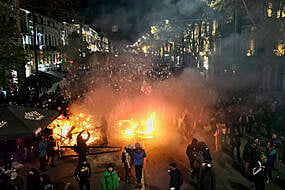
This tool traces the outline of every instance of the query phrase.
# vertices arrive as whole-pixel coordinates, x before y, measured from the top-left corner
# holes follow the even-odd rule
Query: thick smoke
[[[205,11],[208,12],[210,11],[208,7],[204,1],[200,0],[135,0],[137,1],[121,0],[116,1],[110,0],[90,0],[87,5],[85,9],[82,9],[81,13],[86,23],[101,27],[103,30],[110,31],[112,24],[118,24],[120,34],[124,37],[132,41],[138,37],[138,35],[146,31],[150,25],[151,25],[166,19],[181,18],[189,18],[187,19],[195,18]]]
[[[216,97],[212,90],[206,85],[200,75],[190,69],[186,69],[180,76],[173,77],[170,73],[168,78],[163,80],[152,74],[153,70],[151,59],[142,55],[128,53],[128,54],[117,57],[110,56],[110,62],[98,71],[93,72],[91,79],[87,79],[87,82],[93,84],[85,95],[83,100],[75,103],[71,106],[72,113],[81,112],[88,113],[94,116],[98,122],[96,125],[100,125],[100,117],[105,115],[109,124],[109,132],[110,138],[121,138],[118,128],[118,122],[121,120],[127,120],[133,118],[138,119],[145,119],[150,116],[152,112],[157,112],[157,133],[159,142],[167,144],[171,138],[176,139],[181,139],[176,137],[178,126],[178,121],[184,111],[187,110],[192,113],[193,117],[207,120],[208,114],[210,110],[216,101]],[[151,92],[148,96],[142,92],[141,87],[145,84],[151,87]],[[175,141],[176,144],[181,141]]]

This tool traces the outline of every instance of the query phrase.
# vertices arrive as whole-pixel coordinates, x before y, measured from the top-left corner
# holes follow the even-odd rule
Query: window
[[[272,2],[268,2],[267,14],[267,18],[268,16],[269,18],[272,17],[273,13],[273,8],[272,10],[273,7]]]

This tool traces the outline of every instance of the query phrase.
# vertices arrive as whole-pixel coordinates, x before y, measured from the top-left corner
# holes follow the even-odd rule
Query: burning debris
[[[71,116],[67,118],[62,115],[60,116],[49,125],[48,128],[53,130],[53,136],[56,140],[60,146],[68,145],[73,146],[76,144],[76,140],[78,135],[83,131],[85,131],[81,134],[84,140],[88,137],[88,132],[90,133],[90,137],[88,141],[87,140],[87,144],[100,144],[102,140],[101,129],[100,127],[95,126],[95,124],[94,117],[90,115],[84,113],[80,113],[78,114],[74,114]]]
[[[127,139],[136,139],[134,140],[141,139],[150,139],[155,137],[156,127],[155,129],[156,121],[156,112],[152,112],[150,116],[146,119],[138,120],[136,120],[132,118],[129,120],[120,120],[118,123],[118,128],[120,131],[123,137]]]

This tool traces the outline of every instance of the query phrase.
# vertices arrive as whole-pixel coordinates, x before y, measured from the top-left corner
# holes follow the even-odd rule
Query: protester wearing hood
[[[28,175],[26,181],[26,190],[38,190],[40,185],[40,175],[38,171],[34,168],[31,168],[28,173]]]
[[[74,176],[76,180],[77,180],[79,184],[80,190],[83,190],[84,188],[85,185],[86,187],[87,188],[85,189],[90,190],[90,184],[89,179],[91,176],[91,170],[90,166],[86,160],[81,163],[79,163],[74,173]]]
[[[180,187],[183,183],[183,178],[180,171],[177,168],[175,163],[170,163],[172,164],[169,164],[170,169],[169,167],[168,174],[170,175],[170,179],[169,188],[172,189],[176,190],[180,190]]]
[[[197,147],[198,141],[196,138],[193,138],[192,141],[192,143],[187,146],[187,148],[186,153],[190,163],[190,167],[191,173],[192,175],[194,171],[194,165],[196,157],[197,159],[198,149]]]
[[[20,177],[16,171],[13,171],[11,174],[11,176],[9,180],[8,178],[7,186],[7,190],[22,190],[24,187],[24,181],[22,177]]]
[[[206,162],[211,163],[212,159],[210,152],[210,150],[206,144],[205,142],[199,142],[197,146],[198,146],[198,154],[197,159],[200,164],[204,162]]]
[[[113,164],[109,163],[107,167],[107,169],[103,174],[101,180],[101,185],[103,190],[118,190],[119,186],[119,179],[117,173],[114,169]]]
[[[142,172],[144,160],[145,156],[146,158],[146,154],[145,152],[141,147],[139,143],[136,143],[135,145],[135,149],[131,151],[129,151],[133,158],[135,167],[135,171],[137,182],[137,186],[139,187],[143,186],[141,184],[142,175]]]

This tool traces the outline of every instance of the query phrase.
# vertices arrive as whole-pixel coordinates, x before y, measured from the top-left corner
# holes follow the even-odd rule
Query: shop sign
[[[45,116],[41,114],[36,111],[33,111],[29,112],[25,112],[25,114],[24,118],[30,120],[38,120],[36,121],[43,119],[44,117]]]

